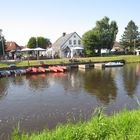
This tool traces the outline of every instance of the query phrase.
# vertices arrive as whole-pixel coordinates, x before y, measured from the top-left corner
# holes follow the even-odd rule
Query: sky
[[[140,9],[140,0],[0,0],[0,29],[2,29],[2,33],[7,41],[15,41],[19,45],[25,46],[28,42],[30,37],[34,36],[35,37],[42,36],[49,39],[53,43],[61,36],[63,32],[69,33],[76,32],[81,36],[87,31],[95,27],[96,21],[100,20],[105,16],[109,17],[110,21],[115,20],[117,23],[119,30],[117,37],[118,42],[121,37],[125,28],[130,20],[133,20],[140,29],[140,15],[139,17]]]

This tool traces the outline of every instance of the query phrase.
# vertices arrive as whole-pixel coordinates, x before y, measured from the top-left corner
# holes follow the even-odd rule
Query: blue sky
[[[62,32],[70,33],[75,31],[81,36],[87,31],[94,27],[97,20],[101,19],[105,16],[109,17],[111,21],[114,20],[116,21],[119,28],[118,37],[117,35],[117,40],[119,40],[124,31],[124,29],[127,25],[130,20],[133,20],[140,29],[140,16],[138,15],[140,12],[140,0],[0,0],[0,27],[3,31],[3,35],[4,35],[7,41],[16,41],[20,45],[26,45],[28,41],[31,36],[42,36],[50,39],[53,43],[57,38],[61,36]]]

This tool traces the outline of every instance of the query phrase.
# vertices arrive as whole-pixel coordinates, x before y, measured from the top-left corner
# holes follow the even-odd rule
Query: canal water
[[[92,69],[82,70],[74,69],[65,73],[54,73],[34,75],[16,76],[17,77],[12,76],[7,78],[1,78],[0,81],[0,139],[7,139],[12,129],[19,124],[20,128],[25,131],[29,132],[36,131],[40,131],[45,128],[49,128],[50,129],[55,128],[56,125],[70,121],[75,122],[79,120],[86,120],[90,118],[95,108],[100,107],[104,107],[104,111],[109,115],[115,112],[120,111],[125,108],[131,109],[138,108],[137,99],[140,99],[140,63],[134,64],[127,64],[122,67],[100,69],[90,68]]]

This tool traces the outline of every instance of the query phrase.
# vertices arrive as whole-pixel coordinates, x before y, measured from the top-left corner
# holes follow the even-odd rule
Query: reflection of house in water
[[[140,64],[136,64],[136,76],[140,75]]]

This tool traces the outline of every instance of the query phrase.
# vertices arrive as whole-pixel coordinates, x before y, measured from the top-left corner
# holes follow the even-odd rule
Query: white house
[[[60,57],[61,58],[65,58],[67,57],[72,58],[75,54],[79,53],[77,54],[80,54],[84,48],[83,47],[82,41],[80,36],[75,32],[69,34],[63,33],[61,37],[56,40],[56,41],[52,46],[54,53],[54,55],[56,55]]]
[[[135,48],[136,55],[139,56],[140,54],[140,48],[139,46],[136,50]]]

